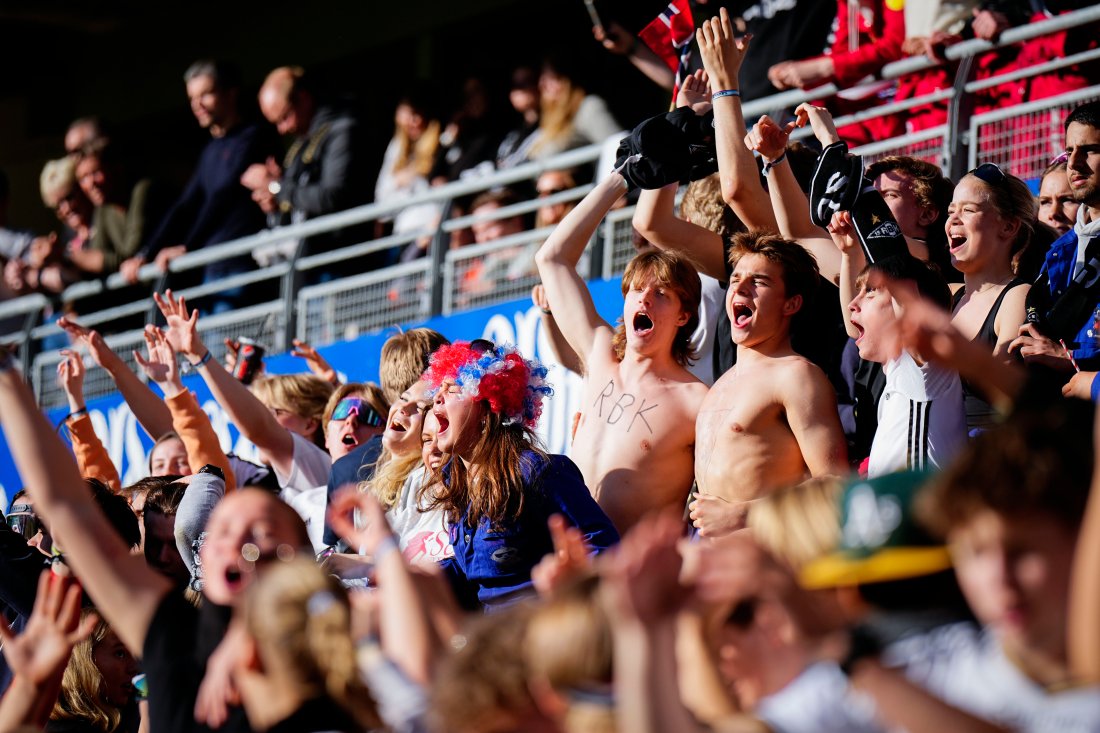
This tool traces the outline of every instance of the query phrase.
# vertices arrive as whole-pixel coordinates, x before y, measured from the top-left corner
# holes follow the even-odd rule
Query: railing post
[[[39,396],[31,368],[32,361],[38,351],[34,347],[32,332],[41,320],[45,308],[39,307],[30,310],[25,316],[22,339],[19,349],[20,360],[23,365],[25,379],[30,381],[37,400]]]
[[[955,93],[948,105],[948,125],[944,138],[945,142],[943,167],[949,179],[956,181],[963,177],[967,171],[970,145],[978,146],[978,141],[970,139],[969,129],[974,107],[973,95],[965,93],[965,86],[973,78],[975,55],[970,55],[960,59],[957,73],[954,82]]]
[[[281,277],[280,294],[283,300],[283,312],[282,345],[272,344],[272,348],[287,347],[295,339],[297,315],[295,305],[297,293],[301,286],[304,275],[298,269],[298,261],[304,256],[307,239],[303,237],[298,239],[286,273]]]
[[[444,260],[449,246],[450,234],[444,230],[444,225],[451,217],[454,199],[448,199],[442,203],[439,224],[430,244],[429,255],[431,259],[431,268],[429,272],[430,294],[430,315],[433,317],[441,315],[443,311],[444,293]]]

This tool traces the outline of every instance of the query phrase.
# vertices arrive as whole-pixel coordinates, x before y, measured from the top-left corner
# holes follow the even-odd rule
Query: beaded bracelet
[[[736,89],[729,89],[716,92],[712,94],[712,101],[723,97],[730,96],[740,97],[740,91]]]

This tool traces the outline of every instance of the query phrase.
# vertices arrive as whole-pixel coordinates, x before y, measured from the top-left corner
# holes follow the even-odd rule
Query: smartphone
[[[592,23],[594,27],[600,29],[602,34],[604,31],[603,25],[595,7],[594,0],[584,0],[584,2]]]

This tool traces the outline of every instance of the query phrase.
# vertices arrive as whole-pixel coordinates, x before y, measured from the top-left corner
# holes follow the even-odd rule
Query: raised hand
[[[808,122],[821,145],[826,147],[841,140],[831,114],[826,108],[806,103],[802,103],[795,109],[796,123],[799,128],[804,127]]]
[[[722,7],[719,16],[703,22],[696,32],[696,37],[704,66],[710,80],[710,85],[713,92],[730,89],[739,89],[739,72],[752,35],[746,35],[738,39],[727,10]]]
[[[682,562],[676,546],[682,531],[682,524],[677,516],[667,513],[644,518],[625,537],[608,561],[601,565],[601,574],[605,581],[613,611],[620,618],[626,621],[648,625],[672,620],[680,610],[692,600],[694,591],[682,585],[679,578]]]
[[[170,290],[166,290],[163,296],[154,292],[154,300],[164,316],[168,326],[166,337],[173,350],[184,355],[193,362],[199,362],[206,354],[207,350],[200,337],[197,330],[198,311],[189,311],[183,296],[176,298]]]
[[[175,351],[164,333],[152,325],[147,325],[144,334],[148,356],[144,359],[138,351],[133,352],[134,358],[150,380],[156,383],[164,391],[166,396],[173,396],[183,390]]]
[[[359,548],[361,554],[375,557],[385,541],[394,535],[385,516],[385,511],[372,493],[358,491],[353,485],[348,485],[332,496],[328,512],[329,522],[335,532],[353,548]],[[355,519],[357,512],[363,527],[357,527]]]
[[[712,108],[709,84],[709,80],[705,70],[699,69],[685,79],[678,92],[676,102],[677,107],[691,107],[695,114],[701,116],[706,114]]]
[[[334,368],[308,343],[298,339],[293,339],[293,348],[290,353],[293,356],[305,359],[308,367],[312,373],[325,381],[335,385],[339,385],[339,378]]]
[[[764,114],[745,137],[745,145],[751,150],[760,154],[767,161],[774,161],[785,153],[789,135],[797,127],[797,122],[793,121],[781,127],[768,116]]]
[[[83,390],[85,371],[82,355],[68,349],[64,349],[60,352],[64,358],[58,365],[57,369],[59,385],[66,394],[72,412],[83,409],[85,405]]]
[[[834,213],[827,228],[835,244],[842,254],[848,254],[861,248],[852,221],[850,211],[839,211]]]
[[[567,525],[564,519],[559,515],[552,515],[548,522],[554,548],[554,552],[545,556],[532,570],[531,575],[534,586],[538,593],[543,596],[550,595],[557,589],[592,566],[591,549],[586,543],[582,532],[575,527]]]
[[[91,613],[81,622],[81,588],[77,582],[48,570],[41,573],[34,608],[22,634],[16,636],[6,623],[0,620],[0,638],[5,659],[15,675],[22,677],[36,685],[42,685],[55,678],[59,678],[68,662],[73,647],[92,633],[98,618]]]
[[[635,37],[618,23],[612,22],[608,26],[599,25],[593,26],[593,37],[602,44],[604,48],[618,55],[629,56],[634,49],[636,42]]]

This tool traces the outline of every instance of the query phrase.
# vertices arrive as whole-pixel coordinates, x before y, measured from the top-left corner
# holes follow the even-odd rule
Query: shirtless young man
[[[743,528],[748,503],[778,488],[793,485],[809,475],[847,474],[846,443],[838,417],[834,390],[821,369],[792,350],[790,339],[791,320],[802,307],[807,293],[812,293],[819,272],[810,253],[795,243],[767,233],[751,232],[734,236],[730,258],[733,269],[725,303],[732,323],[732,338],[737,348],[737,364],[713,385],[698,413],[695,471],[699,492],[689,511],[700,536],[716,537]]]
[[[694,473],[695,420],[708,388],[685,369],[691,352],[688,342],[698,322],[700,283],[696,269],[680,254],[657,251],[642,253],[632,260],[623,276],[623,322],[616,330],[598,315],[588,289],[575,270],[582,253],[604,215],[627,190],[626,181],[617,171],[598,184],[558,226],[539,251],[536,260],[554,318],[574,351],[584,357],[586,369],[582,416],[575,432],[572,455],[594,497],[621,533],[625,533],[645,514],[662,508],[682,506],[691,487]]]

